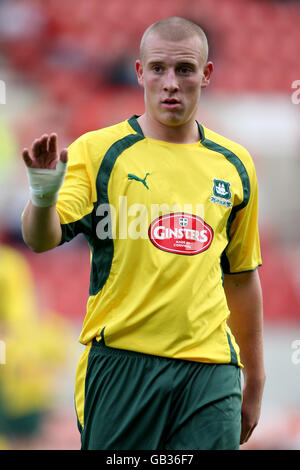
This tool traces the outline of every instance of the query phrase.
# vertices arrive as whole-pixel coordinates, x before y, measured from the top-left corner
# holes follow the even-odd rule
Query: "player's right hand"
[[[59,160],[63,163],[67,163],[68,159],[68,154],[67,149],[63,149],[58,156],[57,143],[57,135],[53,133],[49,135],[44,133],[40,138],[34,140],[32,147],[32,155],[31,157],[27,148],[23,149],[22,156],[25,164],[27,168],[55,169],[56,165]]]
[[[53,205],[57,202],[59,191],[64,181],[67,169],[68,154],[67,149],[62,150],[59,156],[57,149],[57,134],[45,134],[34,141],[32,145],[32,155],[30,156],[28,149],[24,149],[22,154],[25,165],[28,178],[30,194],[30,199],[33,205],[39,207],[49,207]]]

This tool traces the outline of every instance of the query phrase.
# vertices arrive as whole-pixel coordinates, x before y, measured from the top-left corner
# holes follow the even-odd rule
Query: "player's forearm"
[[[34,206],[30,201],[24,211],[22,218],[22,232],[24,241],[33,251],[38,253],[50,250],[59,245],[62,235],[60,221],[55,204],[49,207],[42,208]]]
[[[265,374],[263,352],[263,316],[262,295],[258,271],[254,272],[230,275],[225,275],[224,286],[228,304],[231,314],[228,322],[232,332],[235,337],[240,349],[241,360],[244,366],[244,373],[245,381],[255,384],[258,388],[263,387],[265,379]]]
[[[241,412],[241,428],[240,445],[248,441],[259,420],[265,380],[265,374],[263,354],[263,318],[262,295],[258,271],[253,272],[233,275],[226,275],[224,281],[224,286],[230,311],[229,325],[239,345],[241,360],[244,366],[243,373],[245,380],[243,390],[243,398]]]

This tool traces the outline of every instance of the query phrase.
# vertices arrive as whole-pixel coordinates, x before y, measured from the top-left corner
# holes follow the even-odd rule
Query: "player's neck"
[[[145,113],[138,118],[138,122],[145,136],[154,139],[168,142],[172,143],[185,144],[194,143],[200,140],[200,135],[197,123],[193,120],[180,126],[168,126],[157,121],[152,118]]]

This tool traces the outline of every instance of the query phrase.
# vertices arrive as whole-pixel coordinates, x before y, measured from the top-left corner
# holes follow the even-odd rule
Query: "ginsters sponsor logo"
[[[173,213],[158,217],[152,222],[149,228],[148,233],[151,242],[160,250],[172,253],[186,255],[196,255],[208,249],[212,242],[213,238],[213,229],[199,217],[191,214],[181,213]]]

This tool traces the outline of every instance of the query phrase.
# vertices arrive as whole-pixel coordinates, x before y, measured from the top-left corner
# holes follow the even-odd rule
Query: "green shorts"
[[[241,425],[241,393],[240,370],[237,366],[228,364],[210,364],[159,357],[107,347],[103,342],[94,340],[89,352],[85,380],[84,419],[84,428],[80,426],[82,449],[115,450],[200,450],[205,449],[233,450],[239,448]]]

